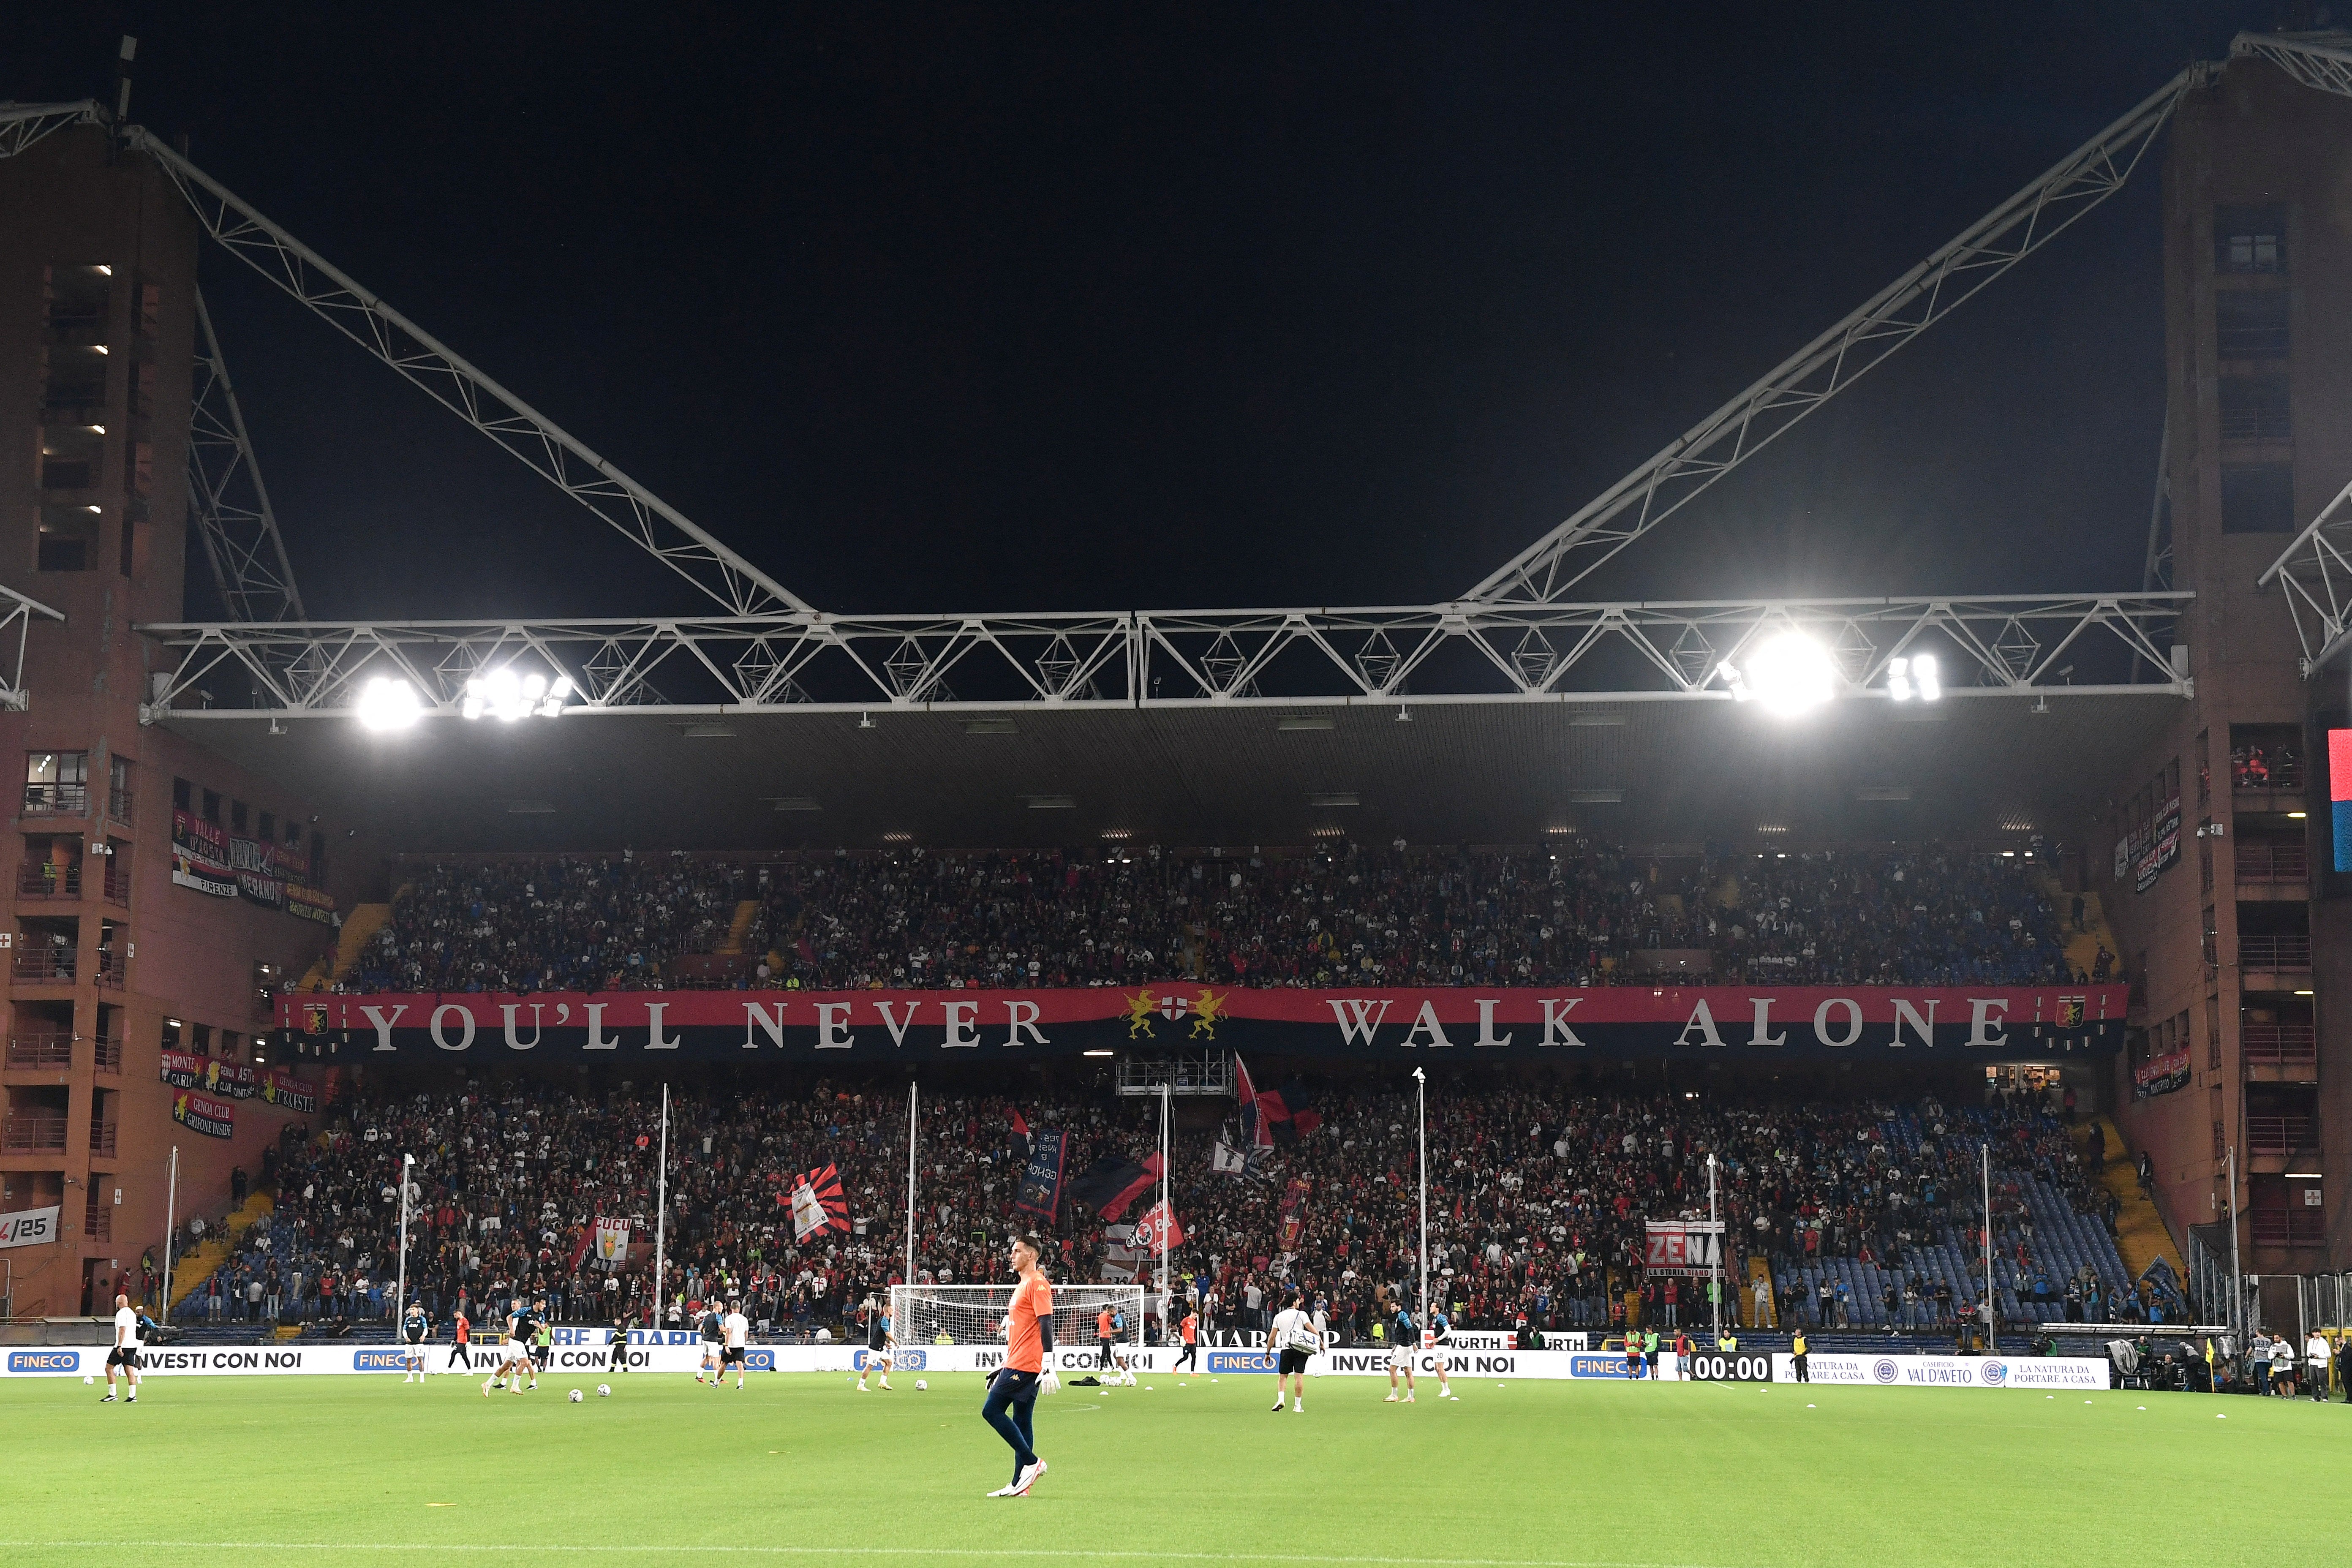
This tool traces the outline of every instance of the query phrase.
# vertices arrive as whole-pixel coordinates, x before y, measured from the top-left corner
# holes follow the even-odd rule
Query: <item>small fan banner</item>
[[[803,1242],[829,1228],[848,1232],[851,1228],[846,1204],[836,1165],[831,1164],[804,1173],[793,1188],[790,1202],[796,1240]]]

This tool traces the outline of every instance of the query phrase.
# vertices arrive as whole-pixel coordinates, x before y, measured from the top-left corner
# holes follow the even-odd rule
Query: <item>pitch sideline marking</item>
[[[972,1558],[1010,1561],[1076,1558],[1133,1561],[1236,1563],[1361,1564],[1380,1568],[1721,1568],[1717,1565],[1585,1560],[1475,1558],[1247,1552],[1205,1552],[993,1548],[962,1549],[915,1547],[677,1544],[204,1542],[179,1540],[0,1540],[0,1547],[31,1549],[186,1549],[225,1551],[635,1554],[709,1554],[911,1558]]]

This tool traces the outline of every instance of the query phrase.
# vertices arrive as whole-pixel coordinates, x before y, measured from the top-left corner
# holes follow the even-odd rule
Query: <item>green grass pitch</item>
[[[1039,1403],[1035,1429],[1051,1470],[1027,1500],[986,1500],[1009,1477],[1010,1452],[979,1419],[980,1376],[932,1375],[929,1393],[856,1394],[842,1375],[766,1374],[715,1393],[683,1374],[624,1374],[602,1401],[590,1376],[543,1379],[536,1394],[487,1399],[461,1374],[408,1386],[391,1377],[155,1377],[137,1406],[106,1405],[77,1380],[0,1384],[1,1560],[11,1565],[488,1563],[905,1563],[912,1568],[1015,1568],[1024,1563],[1575,1564],[1695,1568],[2010,1563],[2149,1568],[2174,1563],[2321,1562],[2343,1549],[2352,1408],[2243,1397],[1741,1385],[1465,1381],[1458,1402],[1385,1405],[1383,1380],[1318,1379],[1303,1416],[1269,1415],[1270,1378],[1153,1377],[1149,1390],[1069,1389]]]

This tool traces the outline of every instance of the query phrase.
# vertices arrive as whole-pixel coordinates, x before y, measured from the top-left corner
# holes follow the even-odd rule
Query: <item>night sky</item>
[[[0,96],[34,100],[110,95],[116,36],[140,35],[132,117],[191,145],[195,163],[820,608],[872,611],[1409,604],[1452,597],[2169,78],[2280,16],[2278,4],[1992,4],[1957,5],[607,6],[16,5],[0,17]],[[2162,414],[2156,168],[1584,586],[1588,597],[2137,588]],[[704,605],[583,511],[215,248],[203,279],[313,616],[655,613]]]

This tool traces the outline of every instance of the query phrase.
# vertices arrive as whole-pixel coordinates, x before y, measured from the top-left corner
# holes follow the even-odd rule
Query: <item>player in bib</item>
[[[722,1316],[716,1301],[707,1304],[699,1321],[701,1356],[695,1381],[704,1383],[706,1372],[712,1388],[718,1387],[723,1379],[721,1351],[724,1335]]]
[[[430,1336],[430,1322],[421,1301],[412,1301],[404,1313],[400,1338],[404,1348],[404,1384],[412,1381],[421,1384],[425,1380],[426,1371],[424,1348]]]
[[[1458,1400],[1458,1395],[1451,1392],[1447,1369],[1447,1352],[1451,1347],[1450,1321],[1442,1310],[1431,1314],[1431,1325],[1423,1337],[1423,1348],[1434,1361],[1439,1382],[1438,1398]]]
[[[1391,1390],[1383,1402],[1399,1402],[1398,1378],[1401,1372],[1403,1379],[1402,1403],[1412,1403],[1415,1399],[1412,1359],[1419,1342],[1419,1331],[1409,1310],[1400,1305],[1390,1326],[1389,1373]]]
[[[894,1321],[890,1314],[879,1307],[874,1299],[868,1298],[865,1311],[867,1338],[866,1352],[862,1362],[857,1386],[859,1392],[868,1392],[866,1379],[869,1373],[878,1373],[879,1391],[891,1391],[887,1379],[893,1360],[896,1342]]]
[[[532,1374],[531,1342],[534,1326],[528,1304],[521,1298],[513,1299],[506,1326],[506,1342],[501,1352],[501,1360],[491,1379],[486,1380],[482,1390],[487,1398],[496,1387],[510,1386],[517,1396],[526,1392],[525,1380],[530,1377],[530,1386],[535,1389],[535,1378]]]

